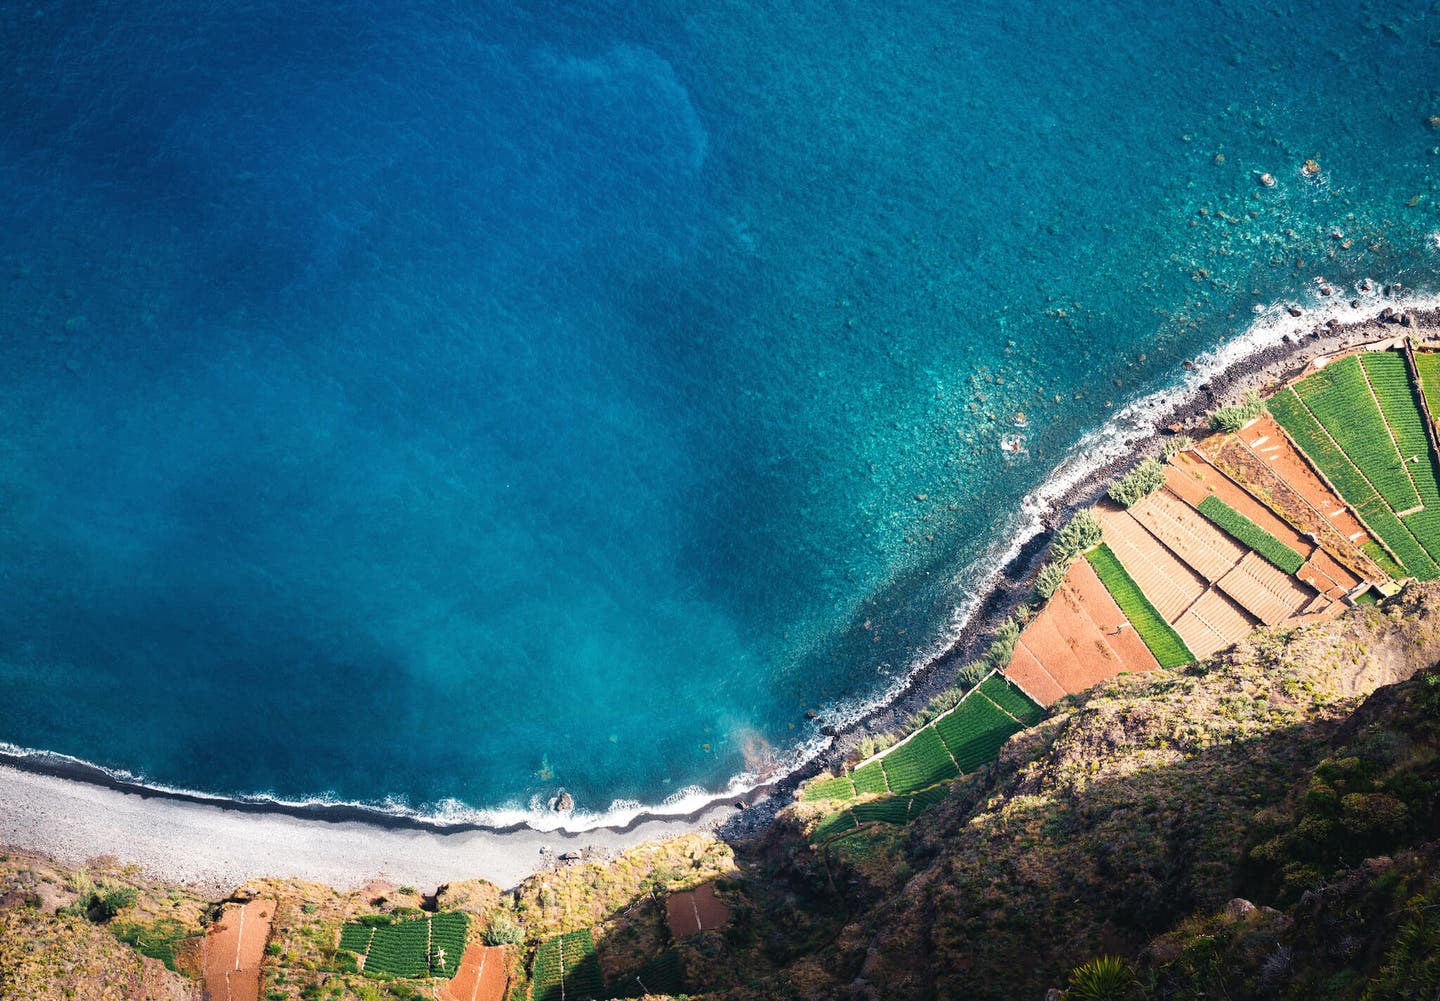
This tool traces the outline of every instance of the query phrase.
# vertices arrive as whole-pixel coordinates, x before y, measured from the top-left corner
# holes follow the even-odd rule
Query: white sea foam
[[[1161,420],[1194,397],[1201,385],[1251,358],[1332,320],[1350,324],[1373,318],[1380,308],[1379,282],[1357,283],[1353,293],[1361,305],[1352,308],[1348,299],[1314,297],[1300,317],[1291,316],[1286,301],[1262,306],[1247,330],[1200,357],[1176,382],[1125,405],[1101,426],[1081,437],[1035,489],[1021,499],[1019,511],[980,556],[957,572],[950,583],[966,595],[950,612],[946,625],[881,692],[840,702],[824,715],[823,722],[842,729],[898,697],[921,670],[953,646],[1004,569],[1043,528],[1069,495],[1108,465],[1132,453],[1138,443],[1155,433]],[[351,801],[327,794],[292,800],[265,793],[223,795],[153,782],[130,771],[105,767],[73,756],[0,742],[0,755],[22,766],[49,766],[104,775],[117,784],[149,792],[223,805],[230,803],[298,810],[341,808],[443,828],[472,826],[504,829],[522,825],[536,831],[574,833],[626,826],[642,818],[686,817],[716,803],[743,797],[761,783],[775,781],[805,766],[830,745],[832,739],[820,733],[816,730],[781,754],[762,775],[745,771],[732,776],[721,790],[689,786],[656,803],[616,799],[605,810],[556,812],[537,796],[526,802],[479,808],[454,800],[416,806],[396,797],[376,802]],[[1383,302],[1399,309],[1440,309],[1440,296],[1406,292],[1388,295]]]

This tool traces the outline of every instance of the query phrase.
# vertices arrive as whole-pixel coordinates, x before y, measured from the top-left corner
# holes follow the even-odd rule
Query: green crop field
[[[1198,505],[1199,512],[1224,531],[1286,573],[1295,575],[1304,564],[1304,557],[1250,519],[1215,496],[1211,495],[1204,498]]]
[[[950,713],[936,721],[934,725],[962,772],[967,774],[992,761],[1008,738],[1023,727],[981,693],[976,690]]]
[[[882,822],[903,826],[908,820],[910,815],[910,798],[902,796],[892,796],[858,804],[850,811],[858,823]]]
[[[930,725],[918,730],[907,742],[881,757],[890,790],[897,794],[913,792],[949,778],[957,777],[959,773],[943,741]]]
[[[468,919],[465,914],[458,912],[447,912],[434,915],[431,919],[430,962],[431,975],[452,978],[457,974],[465,948],[468,925]]]
[[[685,989],[679,956],[674,950],[666,950],[633,973],[621,978],[611,989],[612,996],[619,998],[636,998],[646,995],[680,995]]]
[[[854,798],[857,794],[854,784],[848,775],[838,777],[818,777],[810,781],[802,788],[801,801],[812,802],[830,800],[842,800]]]
[[[1398,556],[1402,569],[1395,577],[1412,576],[1423,581],[1440,576],[1440,569],[1414,536],[1364,478],[1345,454],[1338,448],[1294,391],[1288,388],[1276,394],[1270,401],[1270,412],[1300,448],[1322,472],[1364,524]]]
[[[347,924],[342,927],[339,948],[362,956],[367,952],[374,932],[374,928],[359,924]]]
[[[1440,486],[1425,424],[1404,358],[1398,352],[1389,351],[1365,354],[1362,361],[1377,400],[1399,448],[1405,467],[1426,509],[1401,519],[1434,561],[1440,562]]]
[[[1440,413],[1440,352],[1416,352],[1416,366],[1421,382],[1423,393],[1432,417]]]
[[[949,795],[949,787],[942,785],[918,792],[909,797],[909,818],[914,819],[926,810],[944,800]]]
[[[364,973],[404,978],[453,977],[458,971],[465,945],[469,919],[461,912],[446,912],[431,917],[371,926],[363,923],[349,923],[342,927],[339,948],[365,957]]]
[[[884,794],[890,791],[886,781],[886,776],[879,760],[872,760],[853,771],[852,776],[853,784],[857,794],[867,794],[871,793]]]
[[[996,674],[988,678],[979,686],[980,692],[1026,727],[1032,726],[1041,721],[1045,716],[1044,710],[1018,689],[1006,681],[1003,676]]]
[[[1103,543],[1099,547],[1086,553],[1086,557],[1120,608],[1162,667],[1176,667],[1193,662],[1194,658],[1182,639],[1155,608],[1107,545]]]
[[[852,829],[857,826],[857,822],[851,810],[847,808],[824,818],[817,826],[811,837],[812,842],[818,844],[841,832]]]
[[[1371,557],[1389,576],[1398,580],[1409,575],[1385,550],[1372,540],[1364,542],[1361,547],[1365,553]]]
[[[1295,388],[1301,398],[1347,456],[1394,511],[1410,510],[1421,502],[1371,391],[1359,358],[1350,356],[1332,364],[1301,381]]]
[[[544,941],[537,949],[532,968],[532,1001],[581,1001],[605,996],[604,983],[590,929],[582,929]]]

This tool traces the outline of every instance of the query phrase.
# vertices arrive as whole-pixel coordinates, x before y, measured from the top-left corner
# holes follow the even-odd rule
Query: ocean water
[[[157,785],[287,800],[336,800],[449,817],[516,818],[564,786],[589,820],[726,788],[793,761],[829,718],[887,690],[949,637],[999,553],[1028,527],[1020,508],[1065,460],[1073,470],[1116,412],[1148,394],[1178,392],[1186,360],[1223,346],[1242,353],[1258,309],[1321,304],[1318,277],[1350,297],[1364,278],[1439,292],[1440,6],[1433,3],[710,3],[131,3],[0,2],[0,742],[79,757]],[[1023,434],[1022,455],[999,450],[1006,434]]]

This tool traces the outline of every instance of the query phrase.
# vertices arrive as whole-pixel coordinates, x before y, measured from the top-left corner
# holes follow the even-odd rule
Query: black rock
[[[1304,312],[1297,306],[1292,305],[1287,307],[1287,311],[1291,317],[1300,317]]]
[[[581,853],[574,851],[567,851],[558,856],[559,860],[568,862],[571,861],[577,861],[581,859]]]

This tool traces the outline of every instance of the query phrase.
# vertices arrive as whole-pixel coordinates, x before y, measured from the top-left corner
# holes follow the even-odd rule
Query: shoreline
[[[761,834],[801,781],[840,762],[865,735],[897,729],[954,680],[954,671],[981,652],[996,626],[1030,595],[1030,582],[1048,549],[1049,537],[1075,510],[1101,497],[1111,479],[1172,433],[1204,434],[1209,412],[1254,390],[1267,393],[1323,355],[1376,340],[1436,331],[1440,312],[1433,299],[1417,305],[1387,291],[1375,293],[1359,308],[1338,302],[1324,312],[1301,312],[1277,303],[1240,335],[1204,357],[1180,379],[1188,385],[1163,387],[1125,408],[1077,444],[1023,501],[1016,520],[1030,519],[997,568],[975,583],[975,598],[942,648],[919,656],[908,676],[864,704],[852,718],[827,727],[833,738],[774,782],[714,794],[687,812],[666,813],[653,806],[639,808],[627,821],[577,829],[541,829],[522,819],[503,825],[426,818],[355,804],[287,803],[155,788],[117,776],[101,767],[57,754],[0,751],[0,845],[43,852],[72,863],[112,853],[168,879],[225,893],[251,878],[280,875],[351,887],[377,877],[425,886],[478,876],[508,888],[556,862],[557,853],[581,850],[599,857],[658,838],[709,830],[729,840]],[[1379,318],[1385,305],[1410,313],[1414,327]],[[1085,447],[1092,441],[1119,445],[1095,461]]]

